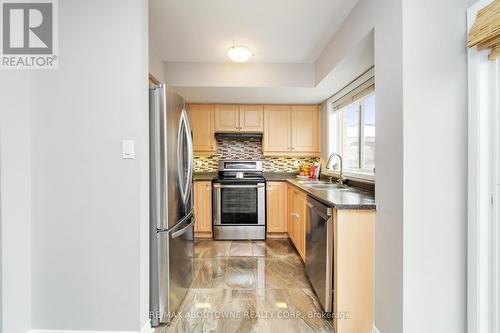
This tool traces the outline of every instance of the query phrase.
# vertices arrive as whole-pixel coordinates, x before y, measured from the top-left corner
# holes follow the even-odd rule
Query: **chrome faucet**
[[[329,157],[327,162],[326,165],[326,169],[332,169],[331,163],[333,158],[336,157],[340,158],[339,159],[340,174],[339,177],[336,182],[342,186],[345,180],[345,179],[343,175],[343,160],[341,155],[336,153],[332,153]],[[333,182],[332,179],[334,177],[330,177],[330,182]]]

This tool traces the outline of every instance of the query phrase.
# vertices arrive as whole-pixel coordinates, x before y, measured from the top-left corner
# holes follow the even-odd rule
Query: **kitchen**
[[[185,265],[189,266],[188,259],[183,263],[174,251],[190,252],[186,246],[172,245],[172,278],[168,278],[174,286],[184,284],[184,292],[176,295],[176,303],[163,310],[160,304],[155,312],[180,312],[176,317],[158,318],[156,324],[167,323],[169,331],[203,331],[211,327],[221,330],[237,327],[250,329],[270,330],[276,325],[312,327],[310,331],[365,332],[372,331],[373,311],[373,257],[375,213],[374,184],[344,177],[342,155],[333,152],[324,166],[332,170],[334,158],[338,161],[339,173],[322,174],[319,153],[320,132],[319,127],[320,105],[289,105],[187,104],[187,110],[192,138],[194,172],[193,179],[194,218],[188,215],[194,225],[193,265],[179,281],[175,280],[176,270]],[[359,97],[339,110],[343,113],[354,105],[368,114],[369,103],[362,103],[374,96],[373,77],[362,83],[364,94],[355,89],[352,95]],[[244,292],[243,302],[238,309],[229,310],[217,301],[217,294],[224,294],[225,290]],[[314,301],[307,307],[298,308],[304,297],[275,294],[284,284],[289,290],[306,289]],[[253,309],[265,311],[265,318],[239,318]],[[211,318],[217,311],[238,317],[230,321]],[[190,312],[202,314],[203,322],[181,314]],[[238,303],[242,301],[241,296],[233,296],[229,301]],[[296,318],[277,318],[277,316],[293,313]],[[283,266],[272,264],[277,258],[284,260]],[[306,314],[311,312],[320,318],[307,319]],[[169,88],[168,96],[175,96],[173,90]],[[177,228],[185,230],[192,224]],[[269,306],[269,297],[275,303]]]
[[[152,325],[160,332],[232,332],[271,331],[285,327],[288,331],[357,333],[372,332],[374,317],[375,155],[375,82],[373,34],[369,32],[323,83],[314,88],[288,88],[236,86],[210,87],[190,85],[183,76],[188,68],[178,62],[163,63],[160,72],[150,74],[154,105],[160,106],[159,125],[166,119],[167,129],[161,137],[173,139],[174,155],[166,161],[179,160],[173,167],[179,175],[181,201],[185,203],[184,213],[169,219],[180,222],[162,230],[155,227],[162,223],[153,223],[151,242]],[[260,75],[269,79],[280,64],[260,64],[262,55],[245,45],[229,44],[222,59],[226,64],[216,65],[212,75],[221,76],[226,71],[241,71],[233,79],[255,78],[255,66],[264,66]],[[178,201],[169,192],[168,199],[152,192],[153,201],[170,206]],[[178,39],[153,30],[154,38],[174,42]],[[172,133],[179,133],[181,154],[176,156],[175,138]],[[163,159],[154,148],[151,153],[153,163]],[[168,117],[179,113],[181,126],[170,128],[178,121]],[[161,233],[173,235],[164,241],[154,239]],[[153,21],[152,27],[164,27],[165,22]],[[183,6],[168,7],[180,15]],[[202,63],[190,63],[189,68],[208,66]],[[164,18],[162,14],[154,14],[152,20]],[[233,15],[244,15],[233,7]],[[167,58],[170,51],[160,46]],[[177,22],[179,31],[183,31],[182,22]],[[152,178],[151,188],[159,182]]]
[[[500,0],[270,0],[148,0],[44,0],[38,1],[0,0],[2,57],[52,57],[52,68],[0,68],[0,226],[1,242],[0,331],[10,333],[138,332],[330,332],[417,333],[489,333],[498,329],[498,239],[498,108],[499,48],[490,46],[491,35],[498,41],[498,8]],[[319,180],[308,178],[319,170]]]
[[[199,239],[232,240],[239,245],[238,240],[254,240],[253,246],[265,246],[259,240],[267,239],[271,245],[274,239],[291,240],[292,248],[288,247],[288,251],[297,251],[304,265],[305,274],[318,298],[321,308],[316,308],[333,314],[333,324],[337,332],[371,332],[373,316],[372,299],[373,253],[375,204],[372,184],[366,184],[360,189],[341,184],[339,175],[331,181],[324,174],[319,181],[312,170],[310,179],[308,175],[297,176],[298,169],[319,166],[319,105],[197,105],[191,105],[191,117],[203,108],[207,114],[213,109],[215,116],[207,122],[193,122],[194,147],[204,147],[209,145],[196,145],[198,126],[205,125],[215,129],[210,137],[218,137],[214,144],[218,148],[219,172],[209,172],[211,160],[201,156],[195,159],[195,175],[194,196],[196,221],[195,234]],[[259,184],[259,175],[262,179],[262,200],[259,202],[259,189],[248,189],[244,192],[228,193],[221,198],[221,184],[244,187]],[[244,130],[245,126],[241,122],[249,108],[257,114],[250,130]],[[230,115],[231,120],[239,118],[239,122],[223,127],[213,121],[223,122],[227,110],[235,114],[238,109],[238,116]],[[249,136],[238,138],[243,133],[258,137],[262,128],[262,143],[256,139],[248,141]],[[236,214],[237,219],[224,218],[224,211]],[[259,233],[259,208],[262,212],[262,231]],[[252,211],[255,220],[241,218]],[[280,135],[275,133],[295,133],[295,137]],[[268,269],[264,269],[266,274],[280,274]],[[251,225],[239,224],[242,219]],[[290,300],[291,311],[295,302]],[[231,202],[231,198],[238,199],[236,203]],[[342,319],[348,313],[350,319]],[[205,151],[194,150],[202,155]],[[232,133],[225,136],[220,133]],[[201,242],[202,246],[211,246]]]

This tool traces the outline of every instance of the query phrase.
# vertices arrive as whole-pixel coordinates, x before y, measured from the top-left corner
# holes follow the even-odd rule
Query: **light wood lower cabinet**
[[[334,311],[337,315],[333,320],[335,332],[342,333],[358,332],[363,333],[372,333],[374,313],[374,291],[373,287],[374,275],[374,234],[375,210],[334,210],[334,265],[333,269],[334,283]],[[341,314],[347,314],[349,318],[343,319]]]
[[[196,219],[194,229],[196,237],[212,237],[212,185],[211,181],[195,181],[194,184],[194,213]]]
[[[267,233],[287,233],[287,182],[267,182]]]
[[[303,261],[305,261],[306,253],[306,225],[307,203],[307,194],[292,185],[288,185],[287,195],[288,199],[288,234],[290,239],[295,246]]]
[[[375,210],[341,210],[333,209],[332,221],[333,225],[333,275],[334,279],[333,292],[333,311],[336,315],[333,320],[335,332],[340,333],[371,333],[374,315],[374,292],[373,288],[374,270],[374,232]],[[288,184],[287,193],[288,226],[287,228],[289,237],[304,261],[306,254],[306,230],[307,208],[307,194],[293,185]]]

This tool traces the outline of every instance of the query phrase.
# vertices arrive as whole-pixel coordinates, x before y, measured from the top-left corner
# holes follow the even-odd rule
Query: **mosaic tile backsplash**
[[[297,172],[300,165],[305,163],[309,164],[321,161],[318,157],[276,157],[264,156],[262,153],[262,142],[257,141],[225,140],[223,141],[218,141],[217,153],[213,156],[195,156],[195,161],[194,166],[195,172],[210,172],[217,171],[219,160],[262,160],[264,172]]]

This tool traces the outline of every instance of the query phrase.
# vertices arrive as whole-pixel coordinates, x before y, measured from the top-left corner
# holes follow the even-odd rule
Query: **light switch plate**
[[[125,159],[134,159],[135,157],[135,149],[134,144],[135,144],[134,140],[123,140],[122,145],[122,158]]]

